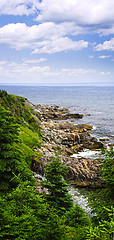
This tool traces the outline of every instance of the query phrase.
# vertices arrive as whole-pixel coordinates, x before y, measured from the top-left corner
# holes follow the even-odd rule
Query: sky
[[[39,85],[107,85],[114,86],[114,0],[0,0],[0,84]]]

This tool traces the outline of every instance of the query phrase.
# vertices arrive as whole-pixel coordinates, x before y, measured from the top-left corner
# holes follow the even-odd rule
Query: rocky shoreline
[[[42,138],[41,149],[37,149],[35,150],[41,153],[42,157],[40,157],[40,163],[33,160],[32,165],[32,170],[35,172],[43,175],[45,166],[48,162],[52,160],[52,158],[56,157],[56,152],[61,160],[63,164],[67,166],[69,171],[65,177],[67,181],[69,181],[77,186],[86,187],[103,187],[104,185],[102,180],[100,171],[102,166],[97,159],[78,158],[72,157],[72,155],[79,152],[84,151],[84,149],[95,150],[99,150],[105,147],[103,142],[99,141],[95,138],[91,136],[90,131],[92,129],[92,125],[80,124],[75,125],[73,122],[74,119],[79,119],[83,117],[83,115],[77,113],[73,114],[69,112],[69,110],[65,108],[61,108],[58,106],[48,106],[39,104],[35,105],[32,104],[26,100],[26,104],[30,106],[34,110],[34,114],[36,119],[39,123],[41,127]]]

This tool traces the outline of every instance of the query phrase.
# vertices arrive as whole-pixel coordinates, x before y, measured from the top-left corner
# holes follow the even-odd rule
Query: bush
[[[89,217],[87,217],[87,216],[83,209],[77,204],[73,206],[70,210],[66,212],[64,216],[66,225],[77,228],[80,226],[84,226],[89,225],[90,221]]]

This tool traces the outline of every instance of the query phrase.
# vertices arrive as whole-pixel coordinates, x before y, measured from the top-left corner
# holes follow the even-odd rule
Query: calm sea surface
[[[84,114],[84,115],[83,119],[78,120],[74,120],[76,124],[83,123],[90,124],[94,126],[93,130],[92,131],[93,135],[94,135],[99,138],[104,137],[109,137],[111,142],[113,142],[114,140],[114,87],[88,87],[72,86],[74,87],[64,86],[48,86],[50,87],[42,86],[6,86],[1,85],[0,88],[6,90],[8,93],[18,95],[25,97],[30,101],[35,104],[58,105],[62,107],[67,107],[69,108],[71,112],[80,113]],[[87,115],[90,114],[90,116]]]

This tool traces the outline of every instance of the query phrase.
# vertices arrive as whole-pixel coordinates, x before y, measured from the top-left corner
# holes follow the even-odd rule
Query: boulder
[[[73,159],[70,163],[66,163],[66,164],[68,167],[68,172],[66,176],[65,175],[65,179],[78,186],[85,187],[103,187],[105,185],[101,177],[101,173],[100,171],[102,167],[102,165],[100,164],[98,164],[97,160],[87,159],[81,158],[83,159]]]

